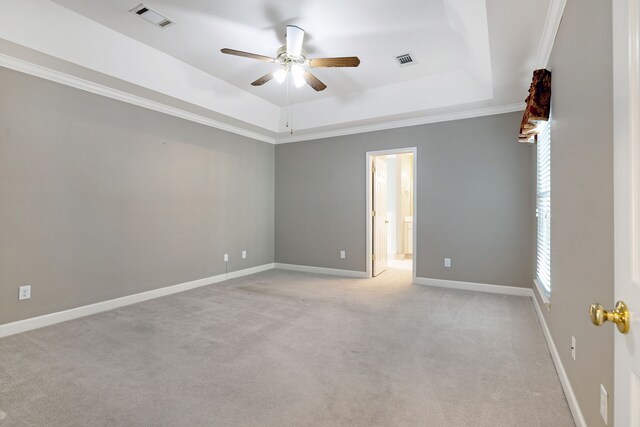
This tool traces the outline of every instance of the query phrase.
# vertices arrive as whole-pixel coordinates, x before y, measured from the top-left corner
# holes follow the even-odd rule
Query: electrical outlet
[[[444,267],[449,268],[451,267],[451,258],[444,258]]]
[[[224,254],[224,262],[228,262],[229,260],[229,256],[228,254]]]
[[[608,414],[608,394],[606,390],[602,384],[600,386],[600,414],[602,418],[604,421],[605,425],[607,424]]]
[[[247,258],[247,252],[248,251],[244,250],[242,252],[242,258],[245,259]]]
[[[31,285],[24,285],[19,287],[19,300],[23,300],[32,298],[31,297]]]
[[[574,361],[576,360],[576,340],[574,336],[572,336],[571,339],[571,354]]]
[[[340,257],[341,259],[345,259],[346,257],[346,251],[342,250],[340,252]]]

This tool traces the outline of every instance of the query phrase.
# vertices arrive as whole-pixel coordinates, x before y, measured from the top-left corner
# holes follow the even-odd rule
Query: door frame
[[[412,261],[412,283],[415,283],[416,279],[417,251],[417,221],[416,221],[418,209],[417,200],[417,147],[406,147],[404,148],[397,148],[373,151],[367,151],[365,158],[366,192],[366,207],[365,211],[366,221],[366,246],[365,250],[366,256],[366,278],[372,278],[372,260],[373,240],[371,211],[373,210],[372,205],[372,198],[373,186],[371,172],[371,164],[375,156],[413,153],[413,160],[412,164],[413,172],[412,180],[413,190],[412,200],[413,208],[413,238],[412,244],[413,248]]]

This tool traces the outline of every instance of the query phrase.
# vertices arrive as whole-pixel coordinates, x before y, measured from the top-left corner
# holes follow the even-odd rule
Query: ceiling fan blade
[[[260,86],[271,80],[274,76],[274,72],[270,72],[251,83],[252,86]]]
[[[222,53],[232,55],[254,59],[267,62],[275,62],[275,59],[270,57],[265,56],[256,54],[227,48],[224,48],[220,50]]]
[[[327,86],[311,73],[307,71],[305,71],[303,76],[308,85],[317,91],[321,91],[325,89],[326,89]]]
[[[302,29],[296,26],[292,25],[288,25],[286,29],[286,50],[287,54],[294,56],[299,56],[301,53],[302,46],[305,33]]]
[[[321,58],[309,59],[309,66],[313,68],[328,67],[357,67],[360,63],[360,59],[357,57],[338,57],[334,58]]]

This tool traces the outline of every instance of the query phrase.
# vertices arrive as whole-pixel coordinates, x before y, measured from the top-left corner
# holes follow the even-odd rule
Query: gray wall
[[[568,0],[548,67],[553,73],[553,111],[551,157],[551,191],[552,213],[551,257],[552,289],[550,311],[543,310],[552,335],[584,415],[589,426],[605,426],[599,414],[599,387],[602,383],[609,393],[609,426],[613,425],[613,349],[614,327],[608,325],[598,328],[591,325],[588,316],[589,303],[600,302],[609,307],[614,305],[613,282],[613,180],[612,51],[611,2],[599,0]],[[576,337],[577,360],[573,360],[570,353],[571,335]]]
[[[531,259],[534,255],[532,242],[534,218],[533,148],[517,143],[517,134],[521,113],[505,114],[305,142],[276,145],[276,262],[359,271],[366,271],[365,227],[365,157],[367,151],[417,146],[417,208],[415,220],[418,228],[417,253],[417,276],[421,277],[529,287],[533,276]],[[443,257],[451,257],[453,266],[449,270],[443,267]],[[339,258],[339,250],[347,250],[346,261]]]
[[[274,262],[274,147],[270,145],[8,70],[0,67],[0,279],[0,324],[214,275],[224,273],[223,253],[230,253],[230,271]],[[32,284],[32,300],[18,302],[17,296],[19,284]],[[242,260],[239,253],[245,248],[249,259]]]

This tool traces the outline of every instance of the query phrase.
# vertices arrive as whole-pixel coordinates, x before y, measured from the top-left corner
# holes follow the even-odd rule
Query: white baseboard
[[[555,366],[572,414],[577,427],[588,427],[584,417],[562,362],[556,346],[554,342],[540,306],[536,297],[532,295],[533,304],[546,340]]]
[[[246,269],[230,272],[226,275],[228,279],[232,279],[241,277],[261,272],[274,269],[276,265],[273,263],[264,264],[259,266],[251,267]],[[226,276],[224,275],[220,275],[218,276],[213,276],[215,277]],[[220,281],[226,280],[224,278]],[[216,283],[215,281],[211,283]]]
[[[245,276],[272,269],[274,268],[274,263],[259,266],[231,272],[170,286],[139,293],[75,308],[18,321],[0,325],[0,338],[44,327],[63,322],[125,306],[173,294],[239,277]]]
[[[275,263],[275,268],[279,269],[302,272],[313,273],[337,276],[357,278],[367,278],[367,273],[365,272],[350,270],[345,270],[319,267],[279,263]]]
[[[481,292],[510,295],[523,296],[533,296],[532,289],[510,286],[506,286],[468,282],[446,280],[416,277],[414,282],[415,284],[453,289],[467,290]]]

